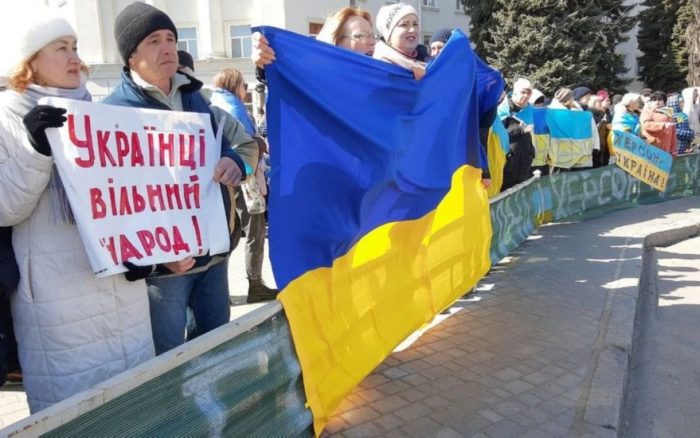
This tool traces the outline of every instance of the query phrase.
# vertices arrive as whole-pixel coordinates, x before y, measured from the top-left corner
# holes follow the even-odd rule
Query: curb
[[[604,339],[600,347],[598,356],[594,358],[595,364],[583,410],[583,427],[578,430],[578,436],[617,437],[621,429],[622,415],[629,375],[631,358],[635,349],[634,336],[639,331],[644,319],[642,308],[656,297],[657,258],[655,248],[671,246],[680,242],[700,235],[700,223],[661,231],[650,234],[643,239],[641,274],[637,263],[626,262],[622,266],[617,279],[640,275],[638,286],[631,291],[611,291],[608,300],[609,311]],[[630,270],[638,271],[633,274]]]

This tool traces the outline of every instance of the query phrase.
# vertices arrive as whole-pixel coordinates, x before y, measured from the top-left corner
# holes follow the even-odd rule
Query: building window
[[[252,46],[251,37],[251,25],[243,25],[241,26],[231,26],[230,30],[231,44],[232,58],[247,58],[251,56],[251,50]]]
[[[178,36],[178,43],[177,41],[178,50],[183,50],[187,52],[195,59],[199,59],[198,55],[197,44],[197,35],[196,28],[177,28]]]
[[[423,6],[431,8],[437,8],[436,3],[437,0],[422,0],[423,4]]]
[[[426,33],[424,34],[423,35],[423,45],[424,45],[428,47],[430,46],[430,41],[432,37],[432,34]]]
[[[310,22],[308,26],[309,36],[317,36],[323,26],[323,23]]]
[[[462,1],[463,0],[456,0],[456,11],[461,12],[466,12],[466,8]]]

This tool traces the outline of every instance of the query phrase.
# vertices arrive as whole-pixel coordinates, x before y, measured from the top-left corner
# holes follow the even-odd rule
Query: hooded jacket
[[[682,99],[680,95],[673,95],[668,97],[667,106],[673,109],[674,113],[674,118],[676,122],[676,134],[679,154],[685,153],[690,147],[695,135],[694,131],[690,127],[688,115],[683,112],[680,103]]]

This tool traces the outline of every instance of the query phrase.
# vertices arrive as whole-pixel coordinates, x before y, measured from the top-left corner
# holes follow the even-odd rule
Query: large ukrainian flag
[[[341,400],[393,350],[399,343],[470,289],[488,271],[491,230],[486,193],[480,182],[481,170],[466,157],[478,157],[478,122],[474,56],[467,38],[457,30],[438,59],[429,66],[426,77],[417,82],[407,70],[279,29],[261,27],[278,57],[266,70],[269,87],[267,113],[272,163],[270,210],[270,253],[274,272],[302,368],[307,399],[314,416],[315,431],[318,435]]]

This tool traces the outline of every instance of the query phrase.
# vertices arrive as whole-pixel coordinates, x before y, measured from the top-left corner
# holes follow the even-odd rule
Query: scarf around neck
[[[73,89],[67,89],[52,87],[48,87],[32,84],[22,93],[12,90],[8,90],[8,99],[5,101],[10,111],[22,118],[33,108],[37,105],[38,100],[44,97],[57,97],[75,100],[87,101],[91,101],[91,96],[86,87],[86,78],[82,77],[80,87]],[[51,195],[51,221],[55,224],[75,224],[75,220],[66,195],[64,187],[56,167],[54,163],[48,187]]]

